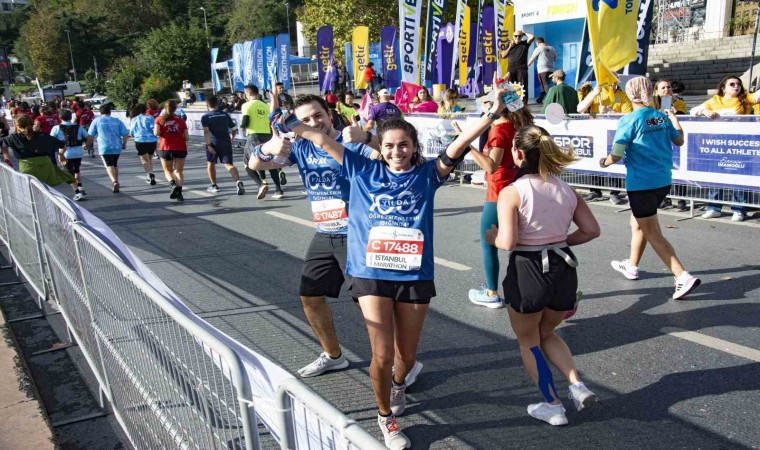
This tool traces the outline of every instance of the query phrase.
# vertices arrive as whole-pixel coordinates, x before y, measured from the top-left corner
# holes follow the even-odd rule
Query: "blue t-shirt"
[[[212,144],[231,144],[230,134],[230,130],[234,129],[235,125],[230,115],[218,109],[217,110],[206,112],[201,118],[201,123],[204,128],[209,127],[211,145]]]
[[[312,207],[313,219],[317,227],[318,232],[327,234],[344,235],[348,232],[348,214],[347,207],[350,197],[350,182],[341,172],[341,165],[323,149],[304,139],[300,139],[293,144],[289,159],[292,163],[296,164]],[[374,149],[362,144],[344,144],[347,153],[358,154],[360,159],[369,158]],[[342,143],[342,135],[335,140]]]
[[[446,181],[439,177],[436,166],[438,160],[432,160],[405,173],[394,173],[382,162],[359,157],[350,152],[344,152],[343,172],[351,181],[352,198],[349,204],[349,217],[347,273],[355,277],[380,280],[401,281],[434,280],[433,224],[434,193]]]
[[[131,119],[130,128],[130,133],[136,142],[143,143],[150,143],[157,142],[158,138],[154,133],[155,118],[146,114],[141,114]]]
[[[626,189],[630,191],[636,191],[660,188],[672,184],[672,140],[678,137],[679,133],[666,115],[649,107],[639,109],[620,118],[614,140],[614,144],[624,144],[628,146],[625,152],[626,180]]]
[[[121,120],[110,116],[101,115],[95,118],[90,126],[89,133],[92,136],[97,138],[98,148],[99,155],[121,154],[123,142],[123,137],[129,134],[129,132]]]
[[[83,146],[66,146],[64,157],[68,159],[75,159],[82,158],[84,154]],[[64,122],[59,125],[56,125],[51,131],[50,135],[61,141],[67,141],[64,131],[60,125],[78,126],[69,121],[70,122]],[[85,140],[89,135],[85,127],[79,126],[77,135],[77,140]]]

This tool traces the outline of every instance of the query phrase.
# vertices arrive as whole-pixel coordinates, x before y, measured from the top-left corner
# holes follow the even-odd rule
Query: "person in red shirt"
[[[34,131],[43,133],[44,134],[49,134],[55,126],[61,123],[60,119],[53,111],[49,106],[45,105],[40,108],[41,115],[34,119]]]
[[[78,107],[75,114],[75,123],[83,127],[88,130],[95,116],[90,103],[86,103],[80,100],[76,103]],[[89,140],[85,143],[85,147],[89,155],[93,158],[95,155],[93,142]]]
[[[485,234],[493,225],[498,227],[497,204],[499,193],[517,179],[518,169],[513,161],[512,150],[513,143],[517,130],[527,125],[533,125],[533,116],[526,106],[514,112],[505,109],[490,129],[484,153],[475,151],[469,152],[477,164],[486,172],[487,190],[486,200],[481,217],[481,247],[486,278],[485,289],[470,289],[469,298],[472,303],[491,308],[499,308],[503,307],[503,301],[498,294],[498,284],[499,270],[498,249],[486,242]]]
[[[184,181],[183,171],[187,152],[187,143],[189,135],[185,120],[175,115],[177,104],[173,99],[166,102],[163,114],[155,121],[154,134],[159,137],[159,153],[164,173],[172,188],[170,199],[175,199],[183,202],[182,188]]]
[[[161,110],[158,102],[154,99],[149,99],[147,102],[147,109],[146,114],[156,119],[160,116],[162,111]]]
[[[17,107],[13,108],[12,113],[14,117],[18,115],[25,115],[33,119],[33,113],[28,103],[24,101],[21,101]]]
[[[369,62],[365,68],[363,75],[365,80],[367,84],[367,88],[370,94],[371,95],[375,93],[375,83],[376,73],[373,68],[374,64],[375,63]]]

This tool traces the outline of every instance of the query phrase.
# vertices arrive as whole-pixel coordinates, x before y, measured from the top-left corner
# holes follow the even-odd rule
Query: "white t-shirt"
[[[552,46],[546,45],[537,45],[530,59],[537,57],[537,67],[536,69],[538,73],[551,72],[555,71],[555,64],[557,57],[556,50]]]

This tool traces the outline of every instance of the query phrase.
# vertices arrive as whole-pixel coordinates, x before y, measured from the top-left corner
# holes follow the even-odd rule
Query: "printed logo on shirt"
[[[310,190],[331,190],[335,188],[337,184],[337,175],[335,171],[329,169],[322,171],[305,171],[303,178],[306,188]]]
[[[370,194],[371,199],[370,212],[376,212],[383,215],[388,215],[396,213],[401,215],[418,214],[420,210],[416,209],[417,202],[421,200],[421,196],[417,195],[410,191],[404,191],[396,197],[386,194]]]
[[[651,127],[658,126],[666,122],[666,118],[662,117],[653,117],[655,118],[650,118],[646,120],[646,124]]]

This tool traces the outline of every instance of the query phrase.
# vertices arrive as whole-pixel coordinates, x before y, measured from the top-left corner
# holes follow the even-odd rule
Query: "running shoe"
[[[267,184],[264,184],[259,187],[257,197],[258,200],[264,199],[269,188]]]
[[[612,204],[617,205],[621,205],[626,203],[626,200],[619,195],[621,194],[610,194],[610,195],[609,199]]]
[[[672,297],[674,299],[680,299],[684,297],[690,293],[701,284],[701,280],[691,275],[687,272],[683,272],[681,276],[675,279],[675,291]]]
[[[217,193],[219,190],[218,186],[215,184],[213,184],[209,186],[206,191],[212,193]]]
[[[638,279],[639,275],[638,267],[632,266],[627,258],[626,260],[618,261],[613,260],[611,263],[612,268],[621,273],[629,280],[634,280]]]
[[[280,170],[279,174],[280,182],[281,186],[285,186],[287,184],[287,180],[286,175],[284,172],[285,171]]]
[[[480,290],[474,289],[469,289],[469,300],[474,304],[487,307],[487,308],[496,309],[503,307],[503,301],[498,295],[492,296],[488,295],[488,290],[484,288]]]
[[[573,402],[578,412],[597,403],[599,398],[589,389],[586,386],[582,381],[569,386],[569,397]]]
[[[393,415],[398,416],[402,415],[404,413],[406,406],[406,400],[405,391],[407,386],[405,384],[399,385],[392,381],[390,403],[390,407]]]
[[[150,173],[148,177],[149,177],[149,181],[148,181],[150,185],[156,185],[156,182],[155,177],[153,173]]]
[[[284,194],[280,192],[276,192],[272,197],[274,199],[280,199],[284,198]]]
[[[177,201],[183,202],[184,200],[184,198],[182,192],[178,192],[176,197]]]
[[[297,371],[299,375],[304,378],[317,376],[328,371],[339,370],[347,368],[350,364],[343,354],[336,359],[331,358],[325,351],[319,355],[319,357],[313,362]]]
[[[707,219],[718,218],[722,216],[722,212],[717,210],[708,210],[701,216],[703,219]]]
[[[558,426],[567,425],[568,421],[565,415],[566,409],[561,405],[554,405],[544,402],[540,403],[532,404],[527,407],[527,411],[529,415],[537,419],[541,420],[554,426]]]
[[[239,180],[236,182],[237,194],[238,195],[244,195],[245,191],[243,182]]]
[[[378,414],[378,424],[382,431],[385,445],[388,449],[395,450],[400,450],[408,448],[411,448],[411,442],[403,432],[399,430],[395,416],[391,414],[390,416],[385,417]]]
[[[595,201],[602,198],[602,196],[600,192],[595,191],[591,191],[590,193],[583,197],[583,198],[586,202]]]
[[[79,189],[79,193],[81,194],[82,198],[84,198],[88,195],[87,194],[84,189]]]
[[[576,301],[572,310],[567,311],[563,319],[563,320],[567,320],[574,316],[576,313],[578,309],[579,304],[582,299],[583,295],[583,291],[578,291],[576,294]]]
[[[179,192],[179,187],[174,184],[171,191],[170,195],[170,199],[177,199]]]
[[[415,383],[423,367],[423,363],[416,360],[414,365],[405,378],[405,383],[406,387],[408,387]],[[395,367],[392,367],[392,376],[395,372]]]
[[[731,221],[736,222],[742,222],[745,220],[745,216],[744,213],[737,211],[732,213]]]
[[[120,191],[120,184],[117,182],[113,182],[112,185],[112,192],[115,193],[119,193]]]
[[[687,207],[686,201],[682,200],[678,200],[677,205],[677,211],[682,212],[686,211],[690,208]]]
[[[172,179],[169,183],[170,187],[170,189],[174,189],[176,186],[176,181]]]
[[[84,199],[84,195],[80,192],[76,192],[73,197],[73,200],[76,201],[80,201]]]

